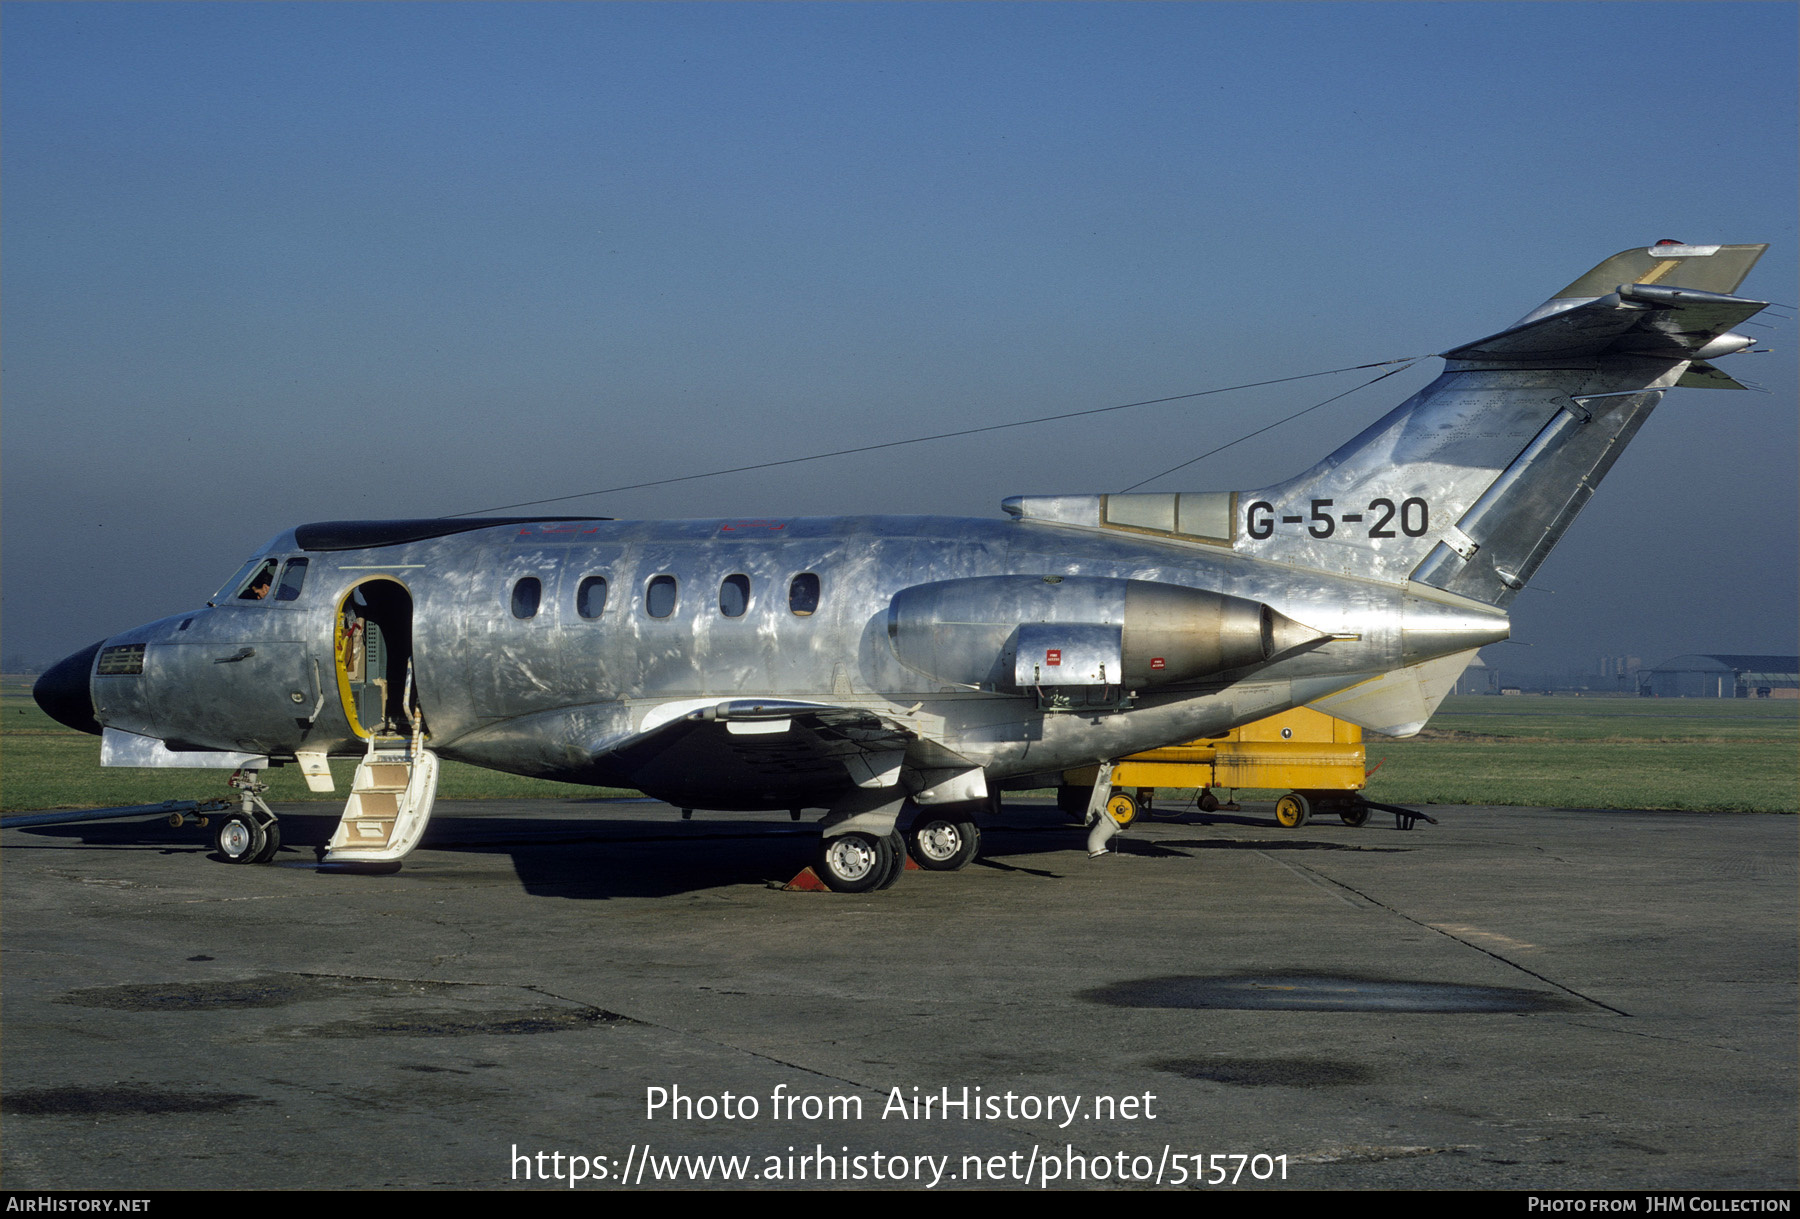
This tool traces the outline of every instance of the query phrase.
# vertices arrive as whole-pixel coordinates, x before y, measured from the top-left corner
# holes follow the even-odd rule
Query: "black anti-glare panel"
[[[305,551],[330,551],[364,549],[403,544],[493,527],[565,521],[603,521],[615,518],[584,516],[556,516],[552,517],[426,518],[390,520],[316,522],[296,527],[295,534],[298,546]]]

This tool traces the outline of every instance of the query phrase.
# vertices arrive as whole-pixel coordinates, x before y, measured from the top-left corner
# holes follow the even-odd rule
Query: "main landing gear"
[[[850,832],[821,840],[814,868],[828,887],[836,892],[861,893],[889,887],[904,867],[904,849],[902,844],[896,851],[898,834],[877,836],[861,832]]]
[[[887,821],[888,807],[856,813],[833,822],[829,817],[815,857],[812,870],[827,889],[845,893],[867,893],[892,886],[906,868],[909,858],[923,870],[952,871],[963,868],[975,858],[980,848],[980,832],[975,819],[977,810],[991,806],[985,802],[919,808],[909,800],[892,804],[892,821]],[[897,826],[909,809],[914,814],[904,837]],[[853,817],[856,828],[830,831]],[[891,828],[882,833],[884,821]]]
[[[922,868],[939,871],[960,870],[975,858],[980,846],[980,833],[972,812],[953,807],[921,809],[915,816],[909,835],[913,858]]]

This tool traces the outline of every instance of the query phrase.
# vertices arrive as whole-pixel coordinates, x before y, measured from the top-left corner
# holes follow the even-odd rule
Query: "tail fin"
[[[1506,331],[1444,353],[1447,368],[1437,380],[1311,469],[1284,483],[1235,495],[1232,543],[1239,554],[1390,582],[1415,581],[1496,606],[1506,606],[1530,578],[1667,389],[1677,385],[1741,387],[1703,361],[1749,347],[1752,341],[1728,332],[1767,304],[1730,296],[1767,246],[1693,246],[1667,242],[1608,258]]]

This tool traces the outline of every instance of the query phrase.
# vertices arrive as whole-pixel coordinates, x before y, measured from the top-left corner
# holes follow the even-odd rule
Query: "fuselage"
[[[358,753],[377,713],[350,688],[344,625],[359,612],[380,620],[387,653],[406,658],[433,748],[442,756],[505,771],[596,784],[632,782],[602,748],[691,707],[752,696],[872,710],[982,768],[992,780],[1057,770],[1224,730],[1401,667],[1504,637],[1505,617],[1451,598],[1421,599],[1400,587],[1243,558],[1224,548],[1038,522],[924,517],[852,517],[663,521],[594,520],[514,523],[410,541],[358,546],[293,529],[277,537],[245,566],[267,570],[279,587],[257,598],[228,584],[207,608],[157,621],[104,641],[103,653],[127,658],[141,647],[141,672],[109,674],[104,654],[91,683],[95,717],[102,725],[192,749],[232,750],[283,758],[299,752]],[[890,635],[895,595],[923,584],[1025,574],[1053,580],[1138,581],[1217,593],[1267,605],[1322,637],[1312,646],[1249,667],[1157,689],[1117,689],[1101,708],[1046,709],[1038,693],[944,680],[903,664]],[[801,792],[734,793],[724,781],[696,774],[657,794],[720,808],[794,802]]]

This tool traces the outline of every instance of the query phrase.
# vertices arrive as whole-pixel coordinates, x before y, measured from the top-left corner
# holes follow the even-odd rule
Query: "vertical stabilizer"
[[[1695,246],[1663,243],[1607,259],[1510,329],[1445,353],[1446,369],[1437,380],[1295,480],[1237,494],[1233,548],[1255,558],[1396,583],[1412,580],[1499,607],[1508,604],[1531,577],[1668,388],[1709,382],[1703,375],[1684,381],[1691,367],[1715,372],[1704,361],[1751,346],[1729,329],[1766,306],[1730,295],[1766,246]]]

